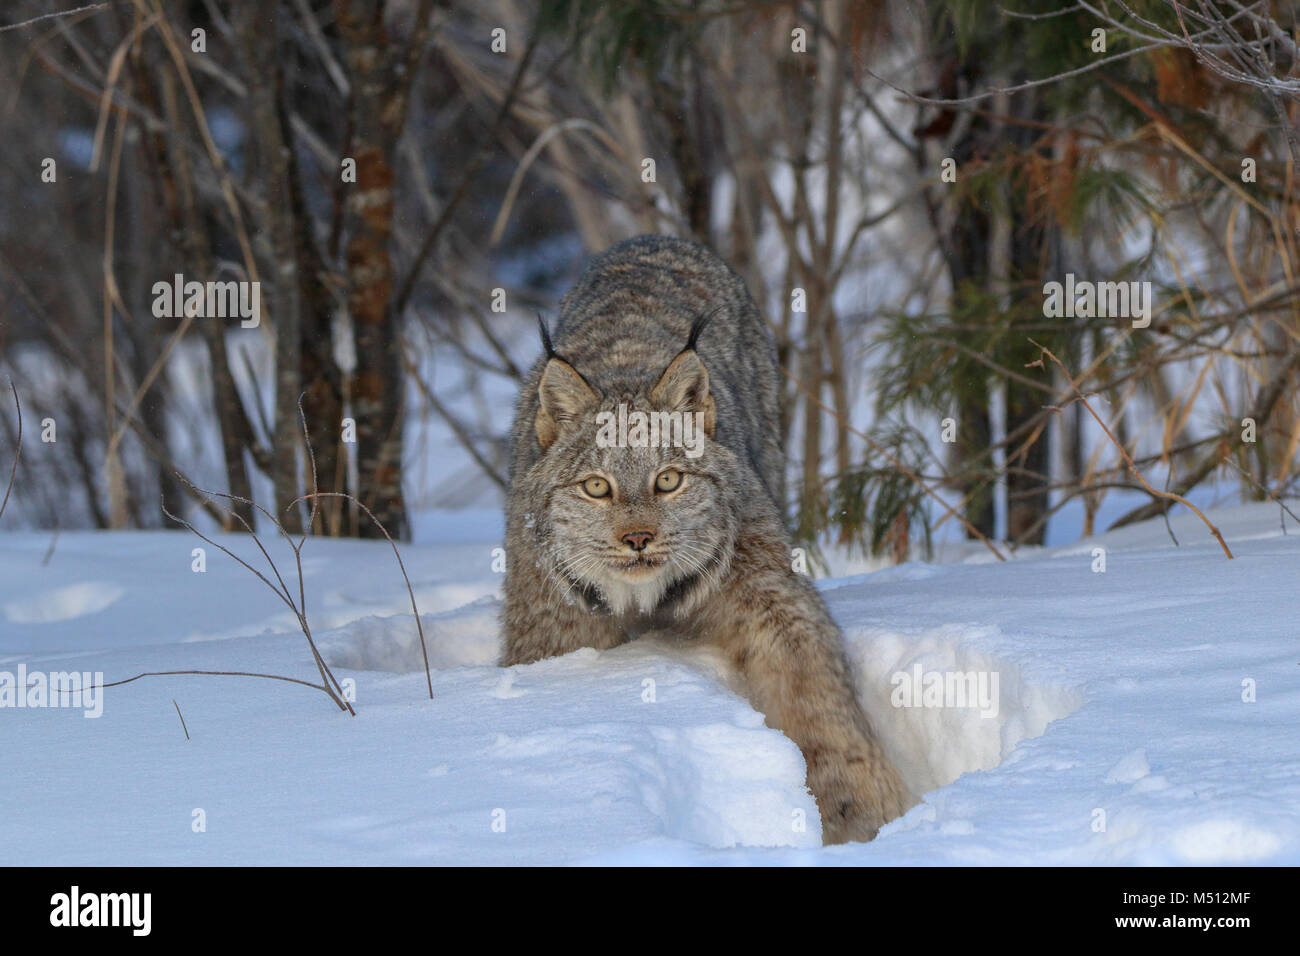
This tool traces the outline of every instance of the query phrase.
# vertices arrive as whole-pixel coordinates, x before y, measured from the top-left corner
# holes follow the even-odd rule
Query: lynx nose
[[[631,549],[637,552],[643,551],[648,544],[654,539],[654,533],[647,531],[638,531],[624,534],[621,539],[623,543],[627,544]]]

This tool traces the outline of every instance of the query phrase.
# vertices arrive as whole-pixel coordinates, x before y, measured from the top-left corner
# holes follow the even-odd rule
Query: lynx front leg
[[[801,748],[807,768],[807,784],[817,801],[822,819],[824,844],[872,840],[882,825],[905,812],[912,802],[899,774],[887,759],[856,699],[839,632],[810,583],[792,572],[765,571],[744,576],[739,585],[721,593],[710,610],[710,630],[745,679],[752,704],[764,714],[768,725],[781,730]]]
[[[508,566],[503,617],[504,643],[500,666],[528,663],[544,658],[561,655],[585,647],[604,649],[616,646],[625,640],[622,631],[608,615],[585,609],[579,602],[567,603],[541,572],[530,565],[526,574],[523,568]]]
[[[507,599],[504,617],[504,644],[500,665],[505,666],[528,663],[545,658],[565,654],[583,647],[606,649],[622,644],[624,636],[608,617],[576,607],[530,606],[512,606]]]

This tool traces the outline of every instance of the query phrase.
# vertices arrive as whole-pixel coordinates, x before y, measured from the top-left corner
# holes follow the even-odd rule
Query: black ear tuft
[[[600,391],[564,356],[557,352],[554,348],[545,321],[540,313],[537,313],[538,323],[545,352],[548,361],[555,360],[565,364],[594,392],[599,395]]]
[[[722,306],[705,313],[701,313],[694,321],[691,328],[687,343],[683,351],[694,351],[697,345],[697,341],[700,335],[711,319],[722,310]]]
[[[554,350],[546,324],[539,311],[537,317],[543,345],[546,355],[548,359],[558,357]]]

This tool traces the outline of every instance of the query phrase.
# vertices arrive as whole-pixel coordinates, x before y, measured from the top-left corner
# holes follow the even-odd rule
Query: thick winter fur
[[[507,564],[503,665],[523,664],[583,647],[610,648],[647,631],[665,629],[716,645],[735,668],[753,704],[802,749],[809,787],[818,802],[826,844],[869,839],[913,802],[856,701],[840,633],[811,582],[791,570],[791,546],[783,520],[785,470],[778,429],[779,374],[769,335],[741,280],[712,252],[689,241],[645,235],[616,245],[594,261],[563,301],[552,341],[525,383],[516,411],[507,512]],[[702,453],[691,458],[682,447],[600,447],[598,412],[616,413],[621,402],[631,410],[699,412],[704,432]],[[666,492],[655,483],[669,468],[681,473],[680,483]],[[675,484],[669,473],[659,485]]]

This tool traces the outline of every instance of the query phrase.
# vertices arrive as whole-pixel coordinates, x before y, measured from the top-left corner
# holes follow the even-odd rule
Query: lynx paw
[[[912,802],[896,770],[881,754],[834,754],[816,753],[807,756],[809,787],[817,801],[822,820],[823,844],[830,845],[851,842],[867,842],[874,839],[882,826],[905,812]]]

